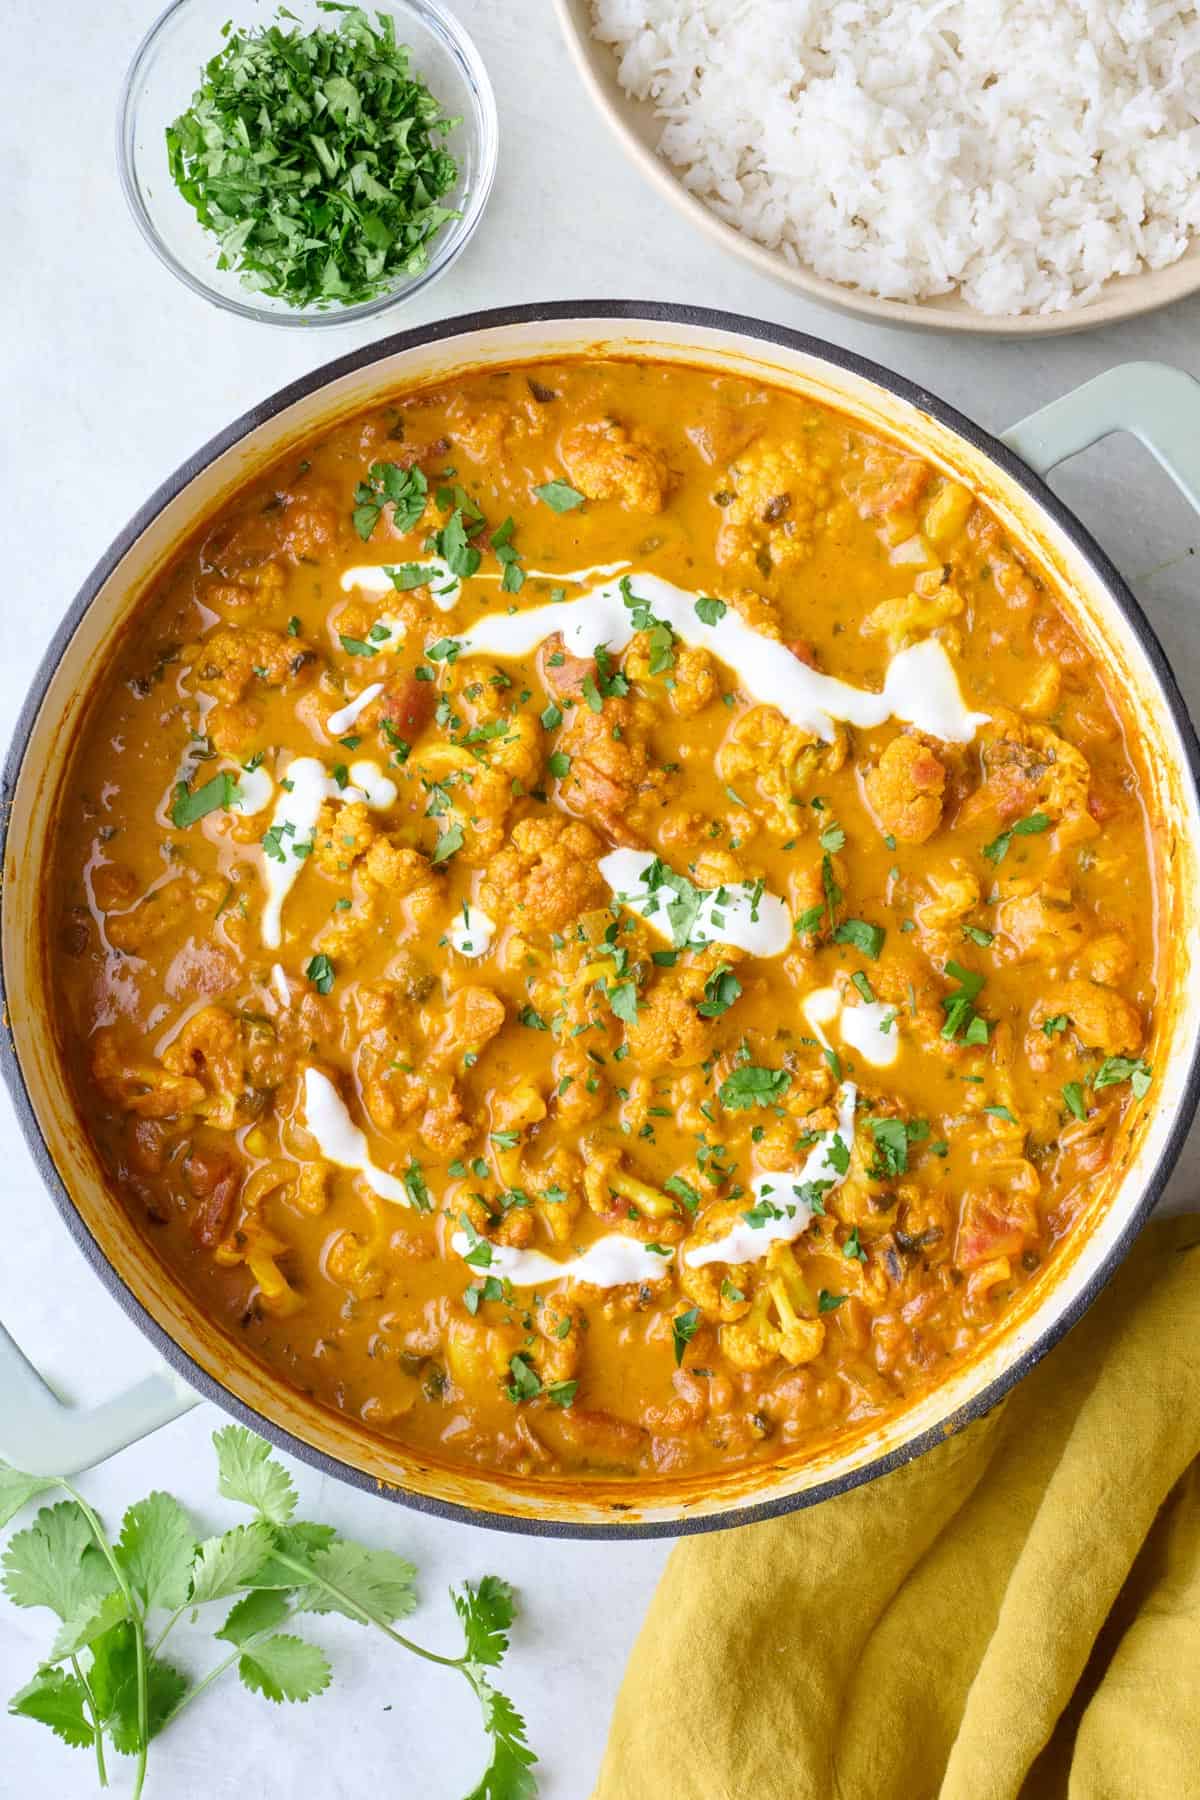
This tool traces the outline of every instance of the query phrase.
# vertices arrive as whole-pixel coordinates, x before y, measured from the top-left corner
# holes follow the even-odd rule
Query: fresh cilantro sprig
[[[409,49],[396,41],[394,19],[380,11],[374,24],[362,8],[327,4],[323,10],[342,15],[330,29],[287,29],[282,23],[237,30],[227,25],[223,45],[205,66],[191,104],[165,131],[168,167],[176,187],[221,247],[218,267],[237,270],[245,287],[297,307],[349,305],[374,297],[402,275],[417,275],[428,265],[430,241],[457,212],[439,203],[458,181],[458,165],[443,141],[459,120],[443,116],[439,102],[409,66]]]
[[[306,1615],[335,1614],[374,1628],[401,1649],[462,1674],[477,1697],[491,1745],[490,1763],[469,1800],[536,1800],[537,1786],[523,1718],[492,1682],[490,1672],[502,1663],[515,1613],[513,1590],[495,1575],[451,1591],[466,1643],[458,1658],[435,1654],[393,1629],[416,1606],[413,1565],[398,1555],[342,1538],[330,1527],[295,1519],[297,1496],[291,1478],[265,1442],[243,1427],[230,1425],[214,1433],[220,1495],[250,1509],[253,1519],[202,1541],[185,1509],[171,1495],[158,1491],[128,1508],[115,1542],[85,1498],[66,1480],[28,1475],[0,1463],[0,1526],[7,1525],[28,1502],[55,1489],[68,1494],[11,1537],[3,1555],[2,1587],[14,1605],[49,1608],[60,1624],[37,1674],[10,1699],[9,1713],[43,1722],[69,1746],[93,1750],[99,1786],[107,1786],[106,1750],[135,1757],[133,1800],[142,1795],[150,1742],[226,1672],[235,1667],[244,1686],[276,1704],[308,1701],[328,1688],[332,1670],[323,1648],[288,1628]],[[234,1602],[213,1635],[222,1656],[204,1675],[194,1679],[162,1656],[163,1645],[181,1618],[217,1602]]]

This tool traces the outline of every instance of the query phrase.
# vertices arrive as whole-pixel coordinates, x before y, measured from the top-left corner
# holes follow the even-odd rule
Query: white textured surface
[[[463,261],[418,307],[383,324],[304,337],[229,319],[192,297],[150,258],[124,211],[108,146],[122,66],[155,11],[153,0],[111,0],[103,8],[9,0],[0,88],[6,233],[0,304],[0,486],[9,525],[0,593],[0,719],[6,735],[53,625],[96,557],[159,480],[237,412],[295,376],[387,329],[458,311],[543,298],[612,295],[703,303],[771,317],[878,358],[998,429],[1117,360],[1151,356],[1200,372],[1200,302],[1107,333],[1037,345],[973,345],[875,330],[804,305],[722,256],[637,178],[588,109],[541,0],[456,0],[494,75],[502,117],[501,167],[491,208]],[[305,1511],[413,1555],[426,1597],[413,1633],[448,1646],[447,1583],[494,1568],[522,1587],[527,1612],[516,1636],[511,1687],[528,1714],[548,1800],[587,1800],[622,1665],[665,1552],[663,1545],[543,1543],[424,1518],[298,1469]],[[266,1792],[338,1800],[380,1789],[392,1800],[459,1800],[477,1773],[479,1741],[464,1684],[393,1658],[347,1623],[324,1622],[319,1635],[335,1651],[336,1687],[309,1706],[277,1710],[231,1686],[205,1700],[153,1750],[149,1799],[228,1800]],[[57,1220],[0,1094],[0,1149],[7,1172],[0,1315],[49,1376],[74,1400],[99,1399],[151,1364],[148,1347],[87,1269]],[[1143,451],[1120,439],[1082,456],[1055,481],[1132,579],[1193,704],[1200,702],[1197,523]],[[109,1516],[156,1484],[174,1490],[207,1524],[230,1515],[214,1509],[208,1436],[223,1416],[207,1405],[85,1479],[89,1493]],[[75,1799],[93,1793],[93,1764],[35,1725],[0,1715],[0,1797]],[[24,1681],[48,1635],[44,1617],[0,1606],[0,1698]],[[1195,1191],[1195,1148],[1170,1190],[1176,1207]],[[128,1766],[117,1766],[116,1792],[127,1791]]]

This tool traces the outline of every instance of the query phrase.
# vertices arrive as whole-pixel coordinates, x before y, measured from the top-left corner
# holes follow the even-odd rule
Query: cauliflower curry
[[[900,1407],[993,1332],[1114,1170],[1121,1125],[1153,1081],[1154,882],[1139,766],[1116,700],[1054,589],[967,488],[837,412],[759,385],[675,366],[592,360],[477,373],[376,406],[257,479],[190,543],[145,601],[98,693],[61,802],[48,965],[82,1112],[124,1205],[203,1307],[290,1383],[430,1457],[529,1475],[654,1479],[802,1452]]]

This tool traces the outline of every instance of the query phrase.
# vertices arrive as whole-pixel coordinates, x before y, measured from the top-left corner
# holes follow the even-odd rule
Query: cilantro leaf
[[[140,1744],[139,1708],[138,1703],[139,1669],[138,1642],[132,1623],[122,1623],[91,1645],[92,1661],[87,1677],[105,1728],[118,1752],[135,1755]],[[145,1666],[148,1706],[148,1738],[155,1736],[187,1689],[187,1681],[177,1669],[156,1657],[146,1655]]]
[[[189,790],[186,782],[180,782],[175,786],[170,813],[172,824],[178,829],[186,829],[214,810],[229,809],[241,796],[235,776],[229,771],[223,771],[195,790]]]
[[[264,1564],[273,1546],[273,1538],[266,1523],[256,1522],[235,1527],[218,1536],[207,1539],[198,1546],[192,1568],[190,1600],[197,1605],[212,1600],[226,1597],[249,1583]]]
[[[671,1324],[675,1364],[681,1366],[687,1344],[694,1338],[700,1323],[700,1308],[694,1307],[684,1312],[673,1316]]]
[[[718,1097],[723,1107],[730,1111],[747,1110],[755,1106],[767,1106],[779,1100],[790,1085],[791,1076],[788,1071],[747,1064],[734,1070],[720,1085]]]
[[[411,1612],[416,1604],[414,1585],[415,1569],[409,1561],[388,1550],[376,1550],[347,1539],[338,1538],[307,1560],[315,1583],[304,1590],[301,1609],[320,1613],[337,1612],[360,1623],[365,1617],[389,1624]]]
[[[542,1383],[525,1352],[517,1352],[510,1358],[509,1367],[511,1379],[507,1385],[506,1390],[508,1397],[515,1404],[537,1397],[542,1392]]]
[[[664,1190],[671,1194],[681,1202],[687,1211],[694,1213],[699,1209],[701,1198],[697,1190],[679,1175],[671,1175],[663,1184]]]
[[[492,1757],[478,1785],[471,1792],[465,1800],[536,1800],[537,1783],[529,1771],[538,1758],[527,1746],[525,1721],[508,1698],[494,1689],[480,1676],[474,1684],[481,1703],[485,1729],[493,1741]]]
[[[534,494],[555,513],[563,513],[574,509],[584,504],[585,496],[560,478],[534,487]]]
[[[74,1616],[85,1602],[106,1594],[115,1584],[113,1573],[97,1548],[87,1516],[74,1500],[39,1510],[31,1526],[10,1538],[3,1560],[3,1588],[12,1602],[21,1607],[45,1606],[65,1620]]]
[[[703,1000],[696,1008],[701,1017],[715,1018],[722,1016],[740,996],[743,990],[732,970],[732,965],[722,961],[714,970],[705,983]]]
[[[707,596],[699,596],[695,602],[695,611],[702,622],[711,626],[715,626],[728,610],[726,603],[718,598]]]
[[[432,862],[436,865],[448,861],[464,844],[464,833],[461,825],[453,823],[440,835],[434,848]]]
[[[56,1479],[30,1475],[0,1463],[0,1527],[6,1525],[31,1499],[57,1486]]]
[[[498,1667],[509,1647],[508,1633],[515,1616],[514,1591],[509,1583],[493,1575],[485,1575],[477,1584],[465,1583],[459,1591],[451,1590],[452,1601],[463,1626],[468,1655],[474,1663]]]
[[[94,1596],[83,1602],[76,1612],[64,1620],[51,1645],[47,1661],[56,1662],[73,1655],[91,1644],[129,1616],[128,1602],[119,1588],[113,1588],[106,1594]]]
[[[1092,1085],[1096,1091],[1129,1080],[1136,1098],[1143,1098],[1150,1086],[1152,1075],[1150,1065],[1142,1059],[1133,1059],[1119,1055],[1106,1057],[1095,1075]]]
[[[834,942],[851,945],[872,960],[877,960],[886,937],[885,929],[859,919],[847,919],[837,926],[832,933]]]
[[[292,1602],[289,1592],[271,1588],[253,1590],[244,1594],[231,1609],[222,1627],[214,1634],[216,1638],[241,1647],[260,1634],[272,1631],[291,1616]]]
[[[311,958],[305,969],[306,977],[321,995],[328,995],[332,990],[335,980],[335,968],[330,958],[324,954],[318,954]]]
[[[147,1608],[162,1607],[170,1611],[184,1603],[188,1595],[197,1540],[191,1521],[177,1500],[163,1492],[155,1492],[126,1510],[116,1551],[135,1592]]]
[[[292,1518],[297,1502],[296,1490],[287,1471],[272,1455],[268,1444],[244,1427],[229,1424],[212,1434],[218,1462],[218,1489],[223,1496],[252,1508],[271,1524],[286,1525]]]
[[[1036,812],[1016,822],[983,847],[982,855],[997,866],[1005,859],[1014,835],[1036,835],[1046,832],[1052,824],[1049,816],[1040,812]]]
[[[239,1676],[246,1687],[275,1703],[305,1701],[324,1691],[332,1676],[327,1658],[319,1648],[291,1634],[277,1634],[254,1642],[253,1648],[244,1651],[237,1663]]]
[[[59,1738],[72,1747],[90,1747],[95,1739],[93,1729],[85,1714],[86,1695],[82,1682],[74,1675],[53,1667],[42,1667],[35,1678],[13,1695],[9,1703],[9,1714],[30,1718],[47,1725]]]
[[[1075,1118],[1082,1121],[1087,1115],[1081,1084],[1074,1082],[1064,1085],[1061,1090],[1064,1102]]]

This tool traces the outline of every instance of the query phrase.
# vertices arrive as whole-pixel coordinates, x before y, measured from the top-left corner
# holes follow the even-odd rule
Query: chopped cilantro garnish
[[[694,1307],[684,1312],[676,1315],[672,1319],[672,1335],[674,1347],[674,1358],[677,1366],[681,1365],[687,1344],[694,1338],[700,1322],[700,1310]]]
[[[1094,1076],[1092,1086],[1097,1090],[1128,1080],[1136,1098],[1144,1097],[1150,1086],[1152,1075],[1150,1065],[1141,1059],[1134,1060],[1124,1056],[1107,1056]]]
[[[721,1084],[717,1094],[721,1104],[729,1111],[746,1110],[758,1105],[769,1105],[780,1099],[790,1085],[792,1075],[786,1070],[769,1068],[747,1064],[734,1070]]]
[[[455,124],[410,66],[408,47],[397,42],[392,16],[349,7],[330,29],[287,29],[281,22],[241,29],[226,25],[223,45],[206,65],[190,106],[165,130],[169,175],[204,227],[219,239],[221,266],[236,269],[245,287],[300,308],[362,303],[428,266],[430,241],[456,213],[439,202],[458,182],[458,166],[443,141]]]
[[[1014,835],[1035,835],[1043,833],[1049,829],[1051,821],[1047,814],[1036,812],[1016,822],[983,847],[982,855],[996,865],[1003,861],[1008,851]]]
[[[697,1008],[698,1013],[704,1017],[714,1018],[722,1016],[733,1004],[742,993],[742,988],[732,970],[732,965],[722,961],[705,982],[704,998]]]
[[[554,512],[562,513],[575,509],[584,503],[585,496],[560,478],[534,487],[534,494]]]
[[[1068,1108],[1077,1119],[1082,1120],[1086,1119],[1086,1108],[1080,1083],[1073,1082],[1064,1085],[1061,1091],[1064,1100]]]
[[[846,919],[833,931],[833,940],[838,943],[849,944],[873,960],[877,960],[886,936],[885,929],[859,919]]]
[[[314,956],[306,966],[305,975],[321,995],[327,995],[333,988],[335,977],[334,965],[327,955],[321,954]]]
[[[186,829],[212,811],[230,808],[241,796],[235,775],[225,770],[192,792],[183,781],[175,786],[170,815],[172,823],[177,829]]]

